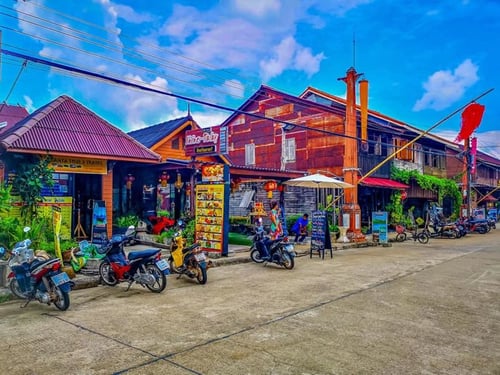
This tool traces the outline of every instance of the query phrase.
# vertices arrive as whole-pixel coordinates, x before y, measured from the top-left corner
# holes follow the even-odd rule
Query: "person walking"
[[[295,223],[292,228],[292,232],[295,233],[295,242],[302,243],[307,235],[308,215],[306,212],[302,217],[299,217]]]
[[[270,226],[271,238],[273,239],[277,239],[282,233],[282,229],[279,217],[279,209],[278,204],[276,201],[272,201],[274,202],[271,202],[271,210],[269,216],[271,222]]]

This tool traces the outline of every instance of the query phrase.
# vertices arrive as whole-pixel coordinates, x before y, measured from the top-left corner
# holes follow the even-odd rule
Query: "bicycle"
[[[421,232],[418,232],[418,228],[419,227],[415,226],[413,231],[408,231],[406,227],[403,225],[397,225],[396,228],[397,235],[396,236],[396,241],[399,242],[403,242],[407,240],[414,239],[412,240],[417,241],[420,243],[425,244],[429,242],[429,235],[425,231]],[[408,232],[410,236],[407,235]]]

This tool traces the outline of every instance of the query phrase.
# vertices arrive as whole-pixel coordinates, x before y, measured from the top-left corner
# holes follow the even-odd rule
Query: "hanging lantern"
[[[169,176],[166,171],[163,171],[161,175],[160,174],[159,179],[158,181],[162,187],[166,187],[168,182]]]
[[[177,173],[177,178],[175,183],[174,184],[174,185],[179,192],[180,190],[183,186],[182,177],[180,173],[178,171]]]
[[[230,180],[230,186],[231,192],[233,192],[239,189],[239,186],[241,182],[241,178],[237,177],[235,178]]]
[[[264,189],[267,193],[267,197],[270,199],[271,199],[273,195],[273,191],[277,189],[278,185],[276,181],[267,181],[264,185]]]
[[[281,193],[285,191],[285,185],[283,184],[279,184],[278,187],[278,191]]]
[[[125,182],[126,188],[127,190],[131,190],[132,186],[132,184],[135,180],[135,178],[132,174],[128,174],[125,178]]]

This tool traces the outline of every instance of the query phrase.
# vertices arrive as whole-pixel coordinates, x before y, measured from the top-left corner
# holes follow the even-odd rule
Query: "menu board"
[[[312,216],[311,248],[310,253],[310,257],[312,257],[313,252],[318,252],[324,258],[325,249],[330,249],[331,253],[331,257],[333,255],[332,250],[330,235],[328,231],[327,218],[325,211],[313,211],[311,216]]]
[[[196,186],[196,204],[195,217],[196,222],[195,229],[196,235],[195,239],[205,251],[211,251],[222,252],[224,248],[224,227],[225,211],[224,206],[225,188],[225,184],[203,184]]]

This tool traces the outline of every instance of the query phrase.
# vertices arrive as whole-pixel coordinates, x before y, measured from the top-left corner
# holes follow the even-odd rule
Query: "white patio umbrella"
[[[336,188],[341,189],[354,187],[353,185],[343,181],[330,177],[324,175],[319,173],[309,175],[293,179],[283,182],[283,184],[294,186],[309,188]]]

